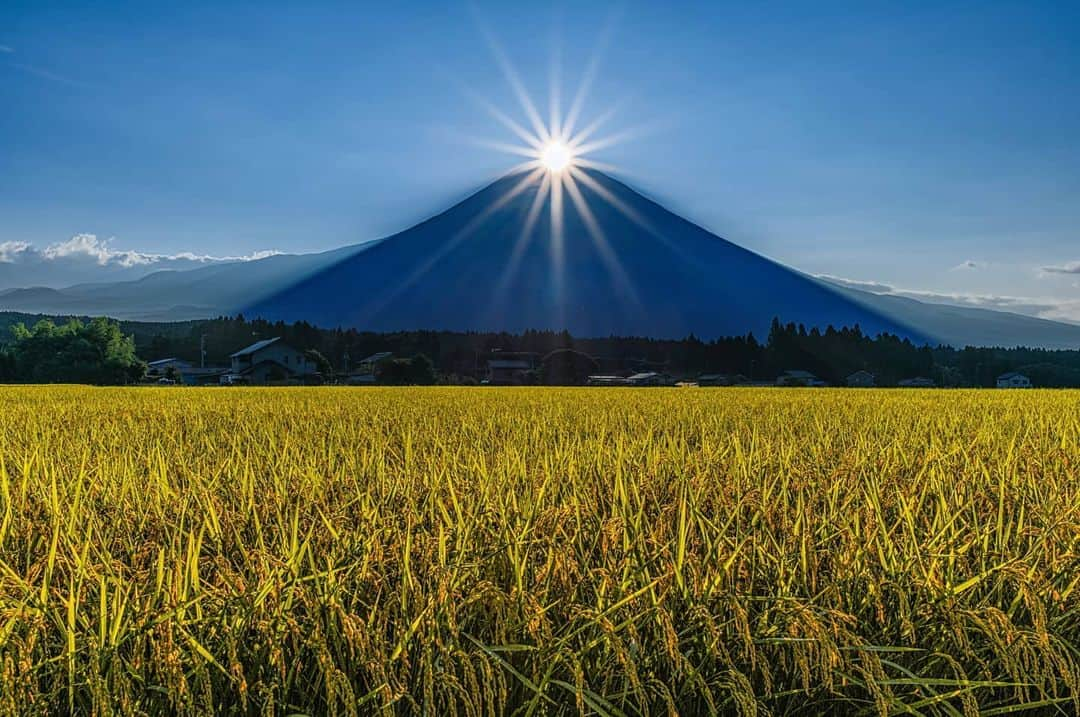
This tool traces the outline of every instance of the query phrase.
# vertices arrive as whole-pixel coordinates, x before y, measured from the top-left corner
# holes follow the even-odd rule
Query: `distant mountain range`
[[[584,170],[577,197],[563,196],[561,231],[553,231],[552,199],[537,182],[525,183],[521,174],[504,177],[440,214],[386,239],[316,254],[278,255],[258,260],[217,264],[189,270],[156,272],[135,281],[82,284],[61,289],[31,288],[0,291],[0,309],[51,314],[106,314],[117,318],[160,321],[192,319],[243,312],[245,316],[383,331],[424,329],[520,332],[529,329],[567,329],[576,336],[715,337],[753,332],[763,339],[773,317],[820,327],[858,324],[868,333],[886,331],[937,344],[1080,348],[1080,327],[1011,313],[926,303],[904,297],[867,293],[806,275],[733,244],[674,214],[615,179],[595,170]]]

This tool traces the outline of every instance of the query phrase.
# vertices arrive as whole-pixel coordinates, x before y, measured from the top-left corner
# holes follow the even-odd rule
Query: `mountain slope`
[[[236,312],[244,305],[364,249],[367,244],[357,244],[321,253],[297,255],[276,255],[257,260],[216,264],[189,270],[170,270],[158,271],[133,281],[81,284],[57,290],[40,287],[0,291],[0,309],[34,313],[103,314],[123,319],[158,320],[189,320]]]
[[[904,296],[872,293],[840,286],[826,282],[844,295],[880,314],[919,328],[924,332],[942,342],[962,347],[967,345],[1005,347],[1025,346],[1052,349],[1080,349],[1080,326],[1009,312],[970,307],[928,303]]]
[[[355,326],[373,330],[417,329],[486,330],[567,329],[577,336],[632,335],[679,337],[694,333],[705,338],[754,332],[762,337],[774,316],[809,325],[860,325],[869,332],[890,331],[921,340],[931,338],[901,320],[883,315],[818,282],[720,238],[674,214],[603,173],[588,171],[587,180],[577,183],[588,212],[584,214],[569,196],[563,198],[563,241],[552,236],[552,199],[533,182],[508,198],[521,183],[521,175],[505,177],[447,211],[245,307],[245,314],[289,321],[302,319],[326,326]]]

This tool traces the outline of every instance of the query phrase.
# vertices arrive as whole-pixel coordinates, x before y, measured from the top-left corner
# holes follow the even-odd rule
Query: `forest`
[[[684,379],[712,373],[741,375],[752,381],[771,381],[784,371],[795,369],[809,371],[831,384],[842,386],[846,377],[859,369],[874,372],[878,385],[889,386],[904,378],[927,377],[940,386],[991,387],[998,375],[1012,370],[1026,374],[1037,387],[1080,387],[1080,350],[922,346],[891,334],[867,335],[858,327],[807,327],[775,319],[767,336],[748,335],[705,340],[692,335],[677,340],[636,337],[580,338],[566,332],[528,331],[521,334],[433,331],[377,333],[346,329],[323,329],[304,322],[284,324],[236,316],[200,321],[160,323],[81,320],[81,329],[67,328],[71,319],[0,313],[0,379],[12,382],[75,380],[94,383],[126,382],[138,369],[122,337],[130,341],[135,355],[146,362],[170,356],[209,366],[228,365],[228,355],[259,339],[280,336],[298,348],[315,351],[324,356],[335,373],[348,373],[365,357],[385,350],[399,357],[428,356],[443,383],[468,383],[484,377],[487,359],[497,352],[532,354],[538,363],[552,351],[568,349],[590,356],[602,372],[660,371]],[[87,365],[97,355],[109,366],[98,372]],[[100,340],[97,353],[88,353],[87,341]],[[47,368],[39,359],[42,351],[51,352]]]

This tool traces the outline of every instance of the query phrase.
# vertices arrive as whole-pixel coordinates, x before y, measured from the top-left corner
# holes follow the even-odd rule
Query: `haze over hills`
[[[617,180],[595,170],[578,170],[581,207],[564,191],[562,232],[552,232],[552,199],[536,182],[523,184],[523,175],[505,176],[442,213],[386,239],[310,255],[279,255],[259,260],[213,265],[191,270],[155,272],[136,281],[76,285],[63,289],[30,288],[0,292],[0,309],[61,314],[105,314],[124,319],[179,320],[242,312],[247,316],[380,331],[430,329],[520,332],[529,329],[567,329],[576,336],[630,335],[678,338],[692,333],[704,338],[754,333],[763,338],[773,317],[814,326],[859,324],[867,333],[889,332],[932,343],[1070,348],[1080,347],[1080,327],[997,311],[930,304],[902,297],[877,295],[832,284],[800,273],[731,243],[676,215]]]

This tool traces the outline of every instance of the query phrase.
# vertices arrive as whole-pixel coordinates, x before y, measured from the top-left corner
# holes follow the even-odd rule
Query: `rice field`
[[[6,387],[0,395],[0,714],[280,714],[913,715],[1078,714],[1080,706],[1080,392],[743,389],[575,389],[363,388],[235,389]]]

